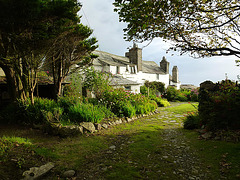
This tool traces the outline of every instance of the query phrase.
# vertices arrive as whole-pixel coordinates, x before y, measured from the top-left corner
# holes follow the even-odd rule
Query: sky
[[[226,75],[228,79],[237,81],[237,75],[240,75],[240,67],[237,67],[235,61],[238,58],[234,56],[222,57],[216,57],[195,59],[187,55],[180,56],[178,53],[174,53],[172,52],[166,53],[166,51],[170,46],[170,44],[162,41],[159,37],[153,40],[151,44],[146,47],[143,47],[148,44],[148,42],[137,44],[139,48],[143,48],[142,52],[143,60],[150,61],[155,61],[158,65],[164,55],[170,63],[170,75],[173,66],[177,66],[179,71],[179,79],[181,82],[181,84],[192,84],[196,86],[205,81],[210,80],[214,82],[220,81],[226,79]],[[128,42],[123,39],[124,35],[123,29],[127,26],[125,23],[119,22],[119,18],[117,13],[113,11],[114,7],[112,4],[115,0],[79,0],[83,6],[79,13],[82,16],[81,21],[84,25],[88,25],[93,31],[93,36],[97,38],[99,47],[98,50],[110,53],[117,55],[124,56],[128,49],[126,49],[134,44],[132,42]]]

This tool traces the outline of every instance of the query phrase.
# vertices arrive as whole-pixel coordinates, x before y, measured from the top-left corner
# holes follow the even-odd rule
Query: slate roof
[[[95,54],[99,56],[99,57],[94,60],[93,63],[95,65],[99,65],[99,63],[108,64],[114,66],[124,66],[132,64],[130,63],[128,58],[126,57],[116,55],[105,52],[99,51],[94,51],[93,54]]]
[[[124,78],[120,76],[113,76],[110,82],[110,85],[116,86],[121,85],[138,85],[141,84],[134,81],[132,81],[128,79]]]
[[[108,64],[114,66],[119,66],[134,65],[130,62],[129,58],[122,56],[120,56],[105,52],[95,50],[93,53],[99,56],[99,57],[94,60],[93,63],[95,66],[99,66],[103,64]],[[152,61],[142,61],[142,70],[144,73],[157,74],[165,74],[165,73],[156,62]]]
[[[161,66],[159,66],[153,61],[142,61],[142,69],[143,73],[159,74],[163,74],[163,75],[167,73],[164,73],[160,67]]]

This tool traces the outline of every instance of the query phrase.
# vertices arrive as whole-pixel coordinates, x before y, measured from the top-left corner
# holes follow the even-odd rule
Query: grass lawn
[[[236,179],[240,177],[240,143],[235,143],[211,140],[200,140],[196,131],[185,130],[181,127],[184,116],[188,112],[197,110],[190,104],[176,104],[172,107],[164,108],[159,108],[160,114],[140,119],[130,123],[123,124],[100,131],[94,134],[65,138],[61,138],[44,134],[40,131],[27,128],[5,126],[0,128],[0,169],[0,179],[13,179],[21,176],[22,172],[34,166],[39,166],[50,161],[55,163],[55,169],[45,178],[54,179],[58,179],[65,170],[74,169],[76,172],[76,179],[171,179],[219,179],[223,178],[230,179]]]

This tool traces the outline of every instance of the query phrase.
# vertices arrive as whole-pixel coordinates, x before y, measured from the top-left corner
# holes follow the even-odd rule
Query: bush
[[[121,107],[124,116],[127,117],[128,117],[132,118],[136,113],[135,107],[129,102],[127,103],[125,103],[122,107],[122,109]]]
[[[77,123],[83,122],[87,122],[98,123],[105,117],[105,113],[100,109],[98,107],[91,104],[78,103],[69,108],[69,117],[70,121]]]
[[[240,87],[239,85],[228,80],[227,81],[223,81],[220,83],[216,84],[210,89],[202,88],[200,89],[199,100],[199,114],[203,124],[204,125],[210,130],[227,129],[240,129],[239,113],[240,105]]]
[[[139,104],[135,106],[136,112],[136,114],[144,114],[145,112],[145,106],[140,104]]]
[[[161,99],[159,103],[159,107],[165,107],[170,106],[170,103],[165,99]]]
[[[68,113],[69,112],[69,108],[75,104],[80,103],[82,102],[82,98],[77,97],[73,96],[66,96],[64,97],[60,97],[58,100],[58,105],[64,109],[64,113]]]
[[[196,113],[190,112],[192,113],[189,113],[184,121],[184,128],[187,129],[196,129],[200,128],[200,118],[198,114]]]
[[[188,101],[188,98],[185,96],[181,94],[177,94],[174,99],[175,100],[179,101],[184,102]]]
[[[169,86],[166,91],[166,93],[165,97],[166,97],[168,101],[172,101],[175,100],[176,95],[177,97],[178,91],[173,87]]]

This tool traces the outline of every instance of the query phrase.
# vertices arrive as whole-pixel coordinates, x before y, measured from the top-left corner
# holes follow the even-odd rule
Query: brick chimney
[[[172,81],[178,83],[179,81],[179,72],[177,66],[174,66],[172,70]]]
[[[139,71],[137,72],[142,71],[142,49],[138,48],[138,47],[134,42],[133,48],[130,49],[128,54],[127,52],[125,55],[125,56],[129,58],[131,63],[135,64],[136,66],[137,64],[137,71]]]
[[[163,55],[162,61],[160,63],[160,68],[167,74],[169,74],[169,63]]]

